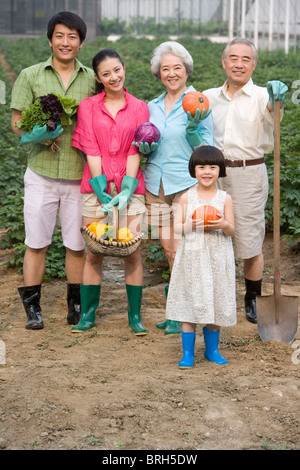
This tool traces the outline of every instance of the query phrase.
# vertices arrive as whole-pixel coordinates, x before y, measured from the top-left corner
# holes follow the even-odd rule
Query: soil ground
[[[300,449],[299,434],[299,416],[300,334],[299,329],[293,344],[272,341],[262,342],[259,336],[257,326],[246,321],[243,309],[244,288],[241,263],[237,263],[237,326],[221,330],[220,352],[228,359],[228,365],[221,366],[206,361],[203,357],[204,346],[201,326],[197,328],[195,367],[191,370],[180,370],[177,365],[182,356],[181,339],[179,335],[167,337],[155,327],[156,322],[164,319],[165,300],[161,266],[145,264],[145,283],[142,308],[143,324],[148,330],[148,336],[136,337],[129,331],[127,320],[127,302],[121,261],[114,258],[106,258],[105,277],[102,288],[100,306],[97,311],[97,329],[78,335],[73,335],[66,321],[66,285],[64,280],[43,284],[41,300],[45,329],[37,331],[25,330],[25,315],[17,290],[22,283],[22,276],[12,269],[7,269],[2,263],[12,255],[10,251],[0,252],[1,291],[0,337],[6,353],[0,366],[0,448],[7,450],[183,450]],[[287,243],[283,240],[281,251],[282,294],[299,296],[299,258],[288,249]],[[273,245],[271,235],[267,235],[264,248],[266,270],[262,294],[272,294]]]

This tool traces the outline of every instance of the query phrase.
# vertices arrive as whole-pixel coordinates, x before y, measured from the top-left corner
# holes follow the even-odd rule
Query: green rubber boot
[[[140,313],[142,297],[142,292],[143,286],[138,286],[130,285],[126,284],[126,288],[128,301],[128,318],[129,326],[135,335],[147,335],[147,330],[143,326],[141,322],[141,317]]]
[[[174,321],[170,320],[166,320],[166,323],[164,335],[166,336],[170,336],[178,334],[181,334],[181,322]],[[168,290],[167,288],[166,292],[166,296],[167,296]],[[168,287],[170,286],[165,286]]]
[[[164,330],[166,328],[167,324],[167,320],[163,320],[165,321],[158,322],[156,325],[156,326],[158,329],[162,329]],[[167,298],[169,287],[168,283],[165,287],[165,294],[166,298]]]
[[[96,310],[99,304],[100,297],[101,285],[84,285],[80,284],[81,309],[81,317],[79,323],[70,330],[74,333],[80,333],[92,328],[96,327],[95,321],[96,315]]]
[[[182,333],[181,332],[181,322],[171,320],[167,320],[167,325],[165,329],[164,335],[169,336],[170,336]]]

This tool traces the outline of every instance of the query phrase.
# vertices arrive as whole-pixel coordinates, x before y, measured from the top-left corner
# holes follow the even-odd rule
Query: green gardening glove
[[[102,207],[103,212],[107,212],[112,211],[112,206],[117,206],[118,211],[127,206],[129,203],[131,197],[137,187],[140,181],[130,176],[124,175],[121,186],[121,192],[114,197],[109,203]]]
[[[139,148],[139,152],[146,156],[149,156],[152,152],[156,150],[158,146],[158,143],[156,142],[152,142],[149,146],[149,143],[147,142],[140,142],[138,148]],[[132,145],[137,146],[136,143],[137,142],[132,142]]]
[[[30,143],[28,142],[37,143],[42,143],[49,140],[52,140],[58,137],[63,131],[61,124],[58,124],[56,129],[52,131],[47,131],[47,125],[42,126],[42,127],[37,124],[33,128],[32,132],[23,132],[21,138],[21,143]]]
[[[112,199],[111,195],[107,194],[107,183],[106,176],[103,174],[90,179],[89,178],[89,182],[93,189],[98,199],[102,205],[109,203]]]
[[[193,148],[199,146],[203,141],[203,139],[197,127],[201,122],[202,121],[208,117],[211,112],[211,108],[208,108],[210,109],[206,112],[205,108],[200,115],[200,109],[197,109],[194,118],[191,114],[189,110],[187,113],[187,120],[186,129],[187,139],[190,144]]]
[[[286,86],[283,82],[276,80],[271,81],[267,82],[267,90],[269,95],[269,99],[273,110],[274,108],[274,100],[278,100],[280,101],[280,105],[281,107],[284,103],[285,98],[285,94],[288,89],[287,84]]]

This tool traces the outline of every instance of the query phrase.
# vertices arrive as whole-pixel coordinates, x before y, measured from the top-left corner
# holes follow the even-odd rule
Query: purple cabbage
[[[160,132],[156,126],[152,123],[150,122],[146,122],[138,126],[135,132],[134,139],[136,143],[142,143],[140,142],[146,143],[146,142],[150,145],[154,142],[158,142],[160,138]]]

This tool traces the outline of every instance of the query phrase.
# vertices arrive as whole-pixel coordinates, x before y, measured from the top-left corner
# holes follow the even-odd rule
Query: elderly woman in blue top
[[[191,177],[188,170],[189,160],[194,148],[202,144],[213,145],[213,122],[209,111],[196,114],[194,118],[182,109],[182,100],[186,93],[196,90],[193,86],[187,86],[186,82],[193,69],[193,59],[187,50],[180,44],[174,41],[170,41],[160,44],[155,50],[151,62],[151,70],[154,76],[161,80],[166,89],[164,93],[149,103],[150,121],[157,126],[161,134],[160,143],[149,145],[145,143],[140,144],[140,152],[148,156],[144,175],[146,187],[146,204],[148,212],[148,224],[159,227],[159,238],[166,255],[171,272],[179,240],[174,237],[173,224],[173,215],[181,194],[197,183],[197,180]],[[165,335],[180,333],[180,325],[173,321],[164,321],[155,325],[161,329],[165,329]],[[168,286],[166,286],[166,296],[168,291]]]

